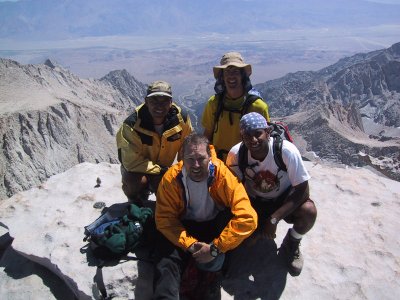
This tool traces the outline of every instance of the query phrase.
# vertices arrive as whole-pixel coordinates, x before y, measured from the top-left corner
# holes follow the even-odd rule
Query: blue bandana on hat
[[[257,129],[263,129],[268,128],[268,125],[266,120],[261,114],[254,112],[250,112],[252,113],[245,114],[241,119],[239,124],[240,128],[240,131],[249,131]]]

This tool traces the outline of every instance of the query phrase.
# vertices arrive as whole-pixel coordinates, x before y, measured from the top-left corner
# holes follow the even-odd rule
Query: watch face
[[[215,257],[217,256],[219,252],[218,249],[214,246],[216,245],[211,245],[210,248],[210,255],[214,257]]]
[[[277,223],[277,218],[271,218],[270,222],[272,223],[270,224],[276,225]]]

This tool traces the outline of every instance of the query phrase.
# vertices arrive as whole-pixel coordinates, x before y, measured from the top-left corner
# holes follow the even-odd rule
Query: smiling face
[[[244,143],[249,150],[253,158],[260,161],[264,160],[264,159],[268,153],[268,144],[270,135],[269,134],[269,130],[267,129],[255,129],[253,130],[248,130],[243,132],[242,135],[242,139]]]
[[[241,97],[244,93],[244,90],[242,80],[242,76],[241,69],[237,67],[233,66],[230,66],[223,70],[223,78],[226,88],[228,95],[233,98],[237,98]]]
[[[153,122],[155,125],[159,125],[163,123],[172,105],[172,98],[165,96],[152,96],[154,97],[149,97],[145,99],[145,103],[148,108],[149,112],[153,118]]]
[[[189,144],[185,147],[183,161],[184,166],[187,172],[190,179],[194,181],[199,182],[208,179],[208,168],[210,157],[209,151],[207,151],[207,144],[201,143],[203,144]]]

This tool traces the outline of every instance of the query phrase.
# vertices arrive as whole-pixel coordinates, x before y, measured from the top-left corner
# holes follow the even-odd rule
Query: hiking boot
[[[286,235],[280,247],[279,252],[285,255],[286,260],[288,267],[288,271],[291,276],[297,276],[301,273],[303,266],[304,260],[302,255],[300,251],[300,243],[301,239],[296,239],[290,235],[290,229]]]

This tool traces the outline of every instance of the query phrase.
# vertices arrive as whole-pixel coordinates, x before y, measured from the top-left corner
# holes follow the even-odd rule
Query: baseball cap
[[[149,85],[147,91],[147,96],[145,97],[162,96],[166,96],[172,98],[172,93],[170,84],[165,81],[157,80],[159,81],[155,81]]]

